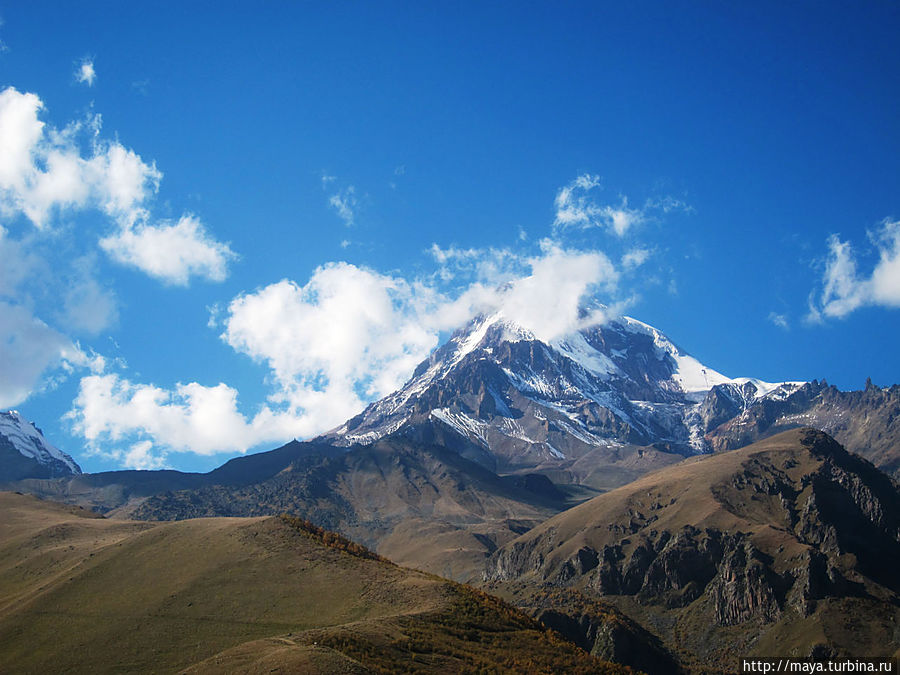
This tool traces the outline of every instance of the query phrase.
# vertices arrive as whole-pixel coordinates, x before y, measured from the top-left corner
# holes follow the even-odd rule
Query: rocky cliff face
[[[657,638],[612,605],[591,598],[570,589],[563,590],[555,589],[527,594],[522,602],[524,608],[542,624],[561,634],[589,653],[602,659],[629,666],[648,675],[671,675],[679,670],[676,660]]]
[[[734,452],[694,461],[653,474],[563,513],[498,550],[489,561],[484,577],[487,583],[516,582],[575,589],[590,596],[621,599],[626,607],[643,607],[635,616],[669,616],[668,622],[690,621],[705,621],[721,630],[789,631],[788,627],[851,598],[875,604],[882,613],[900,605],[900,578],[896,573],[896,562],[900,557],[900,495],[896,484],[863,459],[850,454],[824,433],[808,429],[794,431]],[[850,649],[853,645],[839,644],[828,648]]]

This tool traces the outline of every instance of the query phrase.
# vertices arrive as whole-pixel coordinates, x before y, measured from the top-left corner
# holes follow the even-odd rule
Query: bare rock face
[[[530,598],[526,608],[543,625],[556,631],[593,655],[608,661],[626,665],[649,675],[668,675],[678,672],[677,662],[656,637],[611,605],[591,599],[581,593],[570,591],[541,592]]]
[[[736,625],[757,618],[767,622],[775,621],[780,615],[783,598],[784,580],[774,573],[769,565],[771,561],[750,542],[746,541],[741,545],[735,546],[724,555],[721,561],[715,578],[708,589],[714,608],[715,621],[722,626]]]

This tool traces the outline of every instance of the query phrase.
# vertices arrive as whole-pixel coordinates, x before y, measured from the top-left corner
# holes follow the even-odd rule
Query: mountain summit
[[[655,452],[684,456],[712,451],[704,434],[760,399],[781,400],[796,391],[803,383],[770,384],[751,378],[730,379],[684,352],[658,330],[633,318],[623,317],[575,331],[550,341],[541,341],[533,333],[498,313],[473,319],[423,362],[401,389],[374,404],[322,438],[338,445],[367,444],[389,435],[400,434],[430,441],[438,440],[498,472],[563,470],[570,474],[566,482],[589,483],[601,465],[607,475],[611,463],[628,474],[612,481],[630,477],[629,467],[639,473],[659,458]],[[636,458],[629,448],[648,448]],[[608,477],[600,479],[606,488]]]
[[[12,481],[28,478],[53,478],[81,474],[81,469],[70,456],[47,442],[40,430],[15,410],[0,413],[0,482]]]

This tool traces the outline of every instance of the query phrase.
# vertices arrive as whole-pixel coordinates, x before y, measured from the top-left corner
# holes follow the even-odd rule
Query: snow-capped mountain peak
[[[538,340],[534,333],[498,313],[474,318],[422,363],[402,388],[374,404],[325,437],[339,444],[369,443],[390,434],[449,431],[509,463],[571,460],[602,446],[651,445],[684,454],[708,451],[704,437],[712,420],[726,409],[733,414],[761,397],[787,395],[802,383],[773,384],[750,378],[729,378],[686,353],[655,327],[625,316],[576,330],[547,342]]]
[[[31,460],[38,465],[40,470],[28,477],[47,477],[81,473],[81,469],[71,457],[48,442],[38,428],[14,409],[7,412],[0,412],[0,449],[17,452],[23,457]]]

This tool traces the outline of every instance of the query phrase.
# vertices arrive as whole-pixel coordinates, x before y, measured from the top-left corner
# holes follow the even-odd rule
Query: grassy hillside
[[[218,516],[259,516],[285,512],[296,513],[330,529],[338,530],[397,562],[465,582],[479,577],[485,560],[492,550],[566,507],[561,494],[557,500],[516,485],[449,450],[431,446],[421,446],[404,439],[388,439],[330,456],[305,457],[295,460],[278,473],[263,480],[241,485],[211,485],[197,489],[169,492],[150,497],[131,513],[134,519],[165,520]],[[254,456],[243,458],[245,468],[255,467]]]
[[[222,672],[270,672],[277,669],[296,672],[624,672],[551,635],[526,616],[495,599],[464,586],[388,563],[343,539],[288,518],[215,518],[163,523],[105,520],[85,511],[11,493],[0,493],[0,664],[0,672]]]
[[[691,670],[717,672],[736,670],[739,655],[822,656],[897,655],[900,649],[896,627],[900,621],[900,492],[890,478],[819,431],[798,428],[736,451],[691,459],[593,499],[552,518],[498,550],[488,563],[489,588],[523,607],[557,611],[579,619],[591,612],[572,607],[569,596],[555,606],[551,595],[536,602],[536,594],[548,588],[571,589],[584,598],[603,599],[661,639],[665,647]]]

